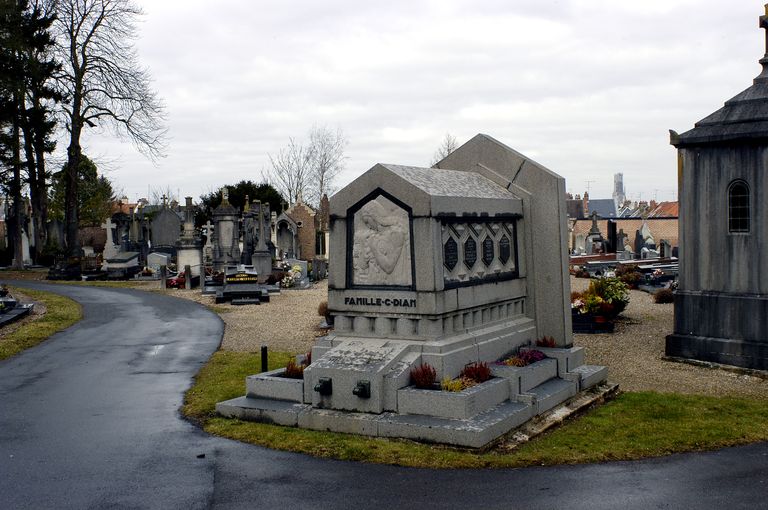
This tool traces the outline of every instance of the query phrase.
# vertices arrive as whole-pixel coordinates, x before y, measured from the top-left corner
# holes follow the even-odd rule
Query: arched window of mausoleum
[[[728,222],[729,232],[734,233],[746,233],[750,231],[750,203],[749,188],[746,182],[740,180],[736,180],[731,183],[728,189]]]

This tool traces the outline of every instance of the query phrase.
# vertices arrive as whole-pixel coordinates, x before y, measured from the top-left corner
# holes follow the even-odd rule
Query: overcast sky
[[[242,179],[258,180],[270,167],[267,154],[277,152],[292,137],[303,138],[314,124],[342,128],[348,139],[346,169],[336,184],[343,186],[378,162],[427,166],[446,132],[462,143],[482,131],[565,177],[567,190],[580,194],[589,187],[592,198],[610,198],[614,173],[623,172],[628,198],[670,200],[676,197],[676,159],[667,129],[683,132],[752,83],[765,48],[763,31],[757,25],[764,8],[759,0],[579,0],[411,1],[367,2],[334,0],[312,1],[267,1],[141,0],[145,14],[136,43],[142,63],[150,68],[156,90],[166,103],[170,141],[166,157],[153,166],[127,142],[96,134],[85,138],[85,152],[105,162],[109,177],[132,201],[147,194],[148,186],[194,197]]]

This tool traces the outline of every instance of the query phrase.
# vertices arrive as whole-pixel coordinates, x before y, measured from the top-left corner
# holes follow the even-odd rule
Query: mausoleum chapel
[[[666,339],[666,355],[764,370],[768,369],[768,262],[764,251],[768,243],[768,213],[764,200],[768,184],[768,50],[767,39],[766,53],[760,62],[763,68],[750,87],[726,102],[724,107],[695,124],[694,128],[681,134],[671,131],[671,144],[678,148],[680,211],[680,261],[679,286],[676,293],[674,333]],[[768,30],[768,5],[765,16],[760,17],[760,27]]]
[[[248,377],[245,397],[217,404],[217,410],[224,415],[323,430],[331,430],[390,437],[402,437],[479,447],[598,383],[608,376],[605,367],[584,365],[584,350],[572,346],[564,179],[487,135],[477,135],[431,169],[378,163],[330,199],[330,227],[329,306],[335,328],[312,347],[312,363],[305,368],[303,379],[291,380],[269,372]],[[434,368],[438,380],[457,377],[467,365],[489,363],[495,377],[458,394],[412,387],[411,370],[425,363]],[[524,368],[494,365],[496,359],[532,348],[541,349],[547,358]],[[556,347],[536,347],[537,338],[552,337]]]

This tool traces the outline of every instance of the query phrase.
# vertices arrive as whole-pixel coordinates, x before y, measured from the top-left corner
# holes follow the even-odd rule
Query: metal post
[[[191,267],[190,265],[186,265],[184,266],[185,276],[185,289],[190,290],[192,289],[192,280]]]
[[[261,348],[261,372],[267,372],[268,370],[268,346],[266,345],[262,345]]]
[[[160,267],[161,289],[166,289],[167,287],[167,266],[165,265],[161,265]]]

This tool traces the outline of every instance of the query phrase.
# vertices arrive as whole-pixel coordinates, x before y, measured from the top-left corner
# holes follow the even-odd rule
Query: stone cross
[[[113,225],[109,216],[101,226],[101,227],[106,229],[106,241],[103,253],[103,258],[106,262],[106,259],[113,258],[118,252],[114,242],[113,235]]]

